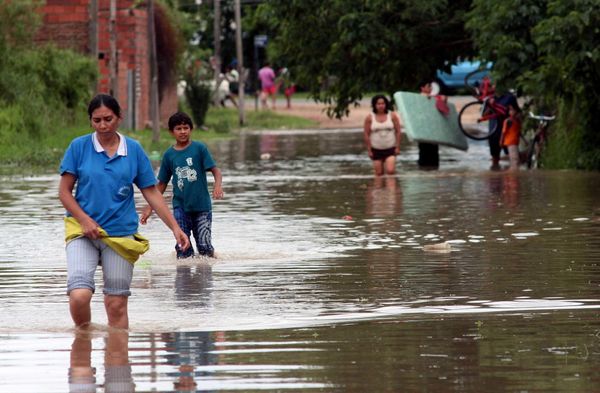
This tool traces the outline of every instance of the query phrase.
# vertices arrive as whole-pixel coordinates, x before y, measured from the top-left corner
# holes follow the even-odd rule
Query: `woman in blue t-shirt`
[[[59,199],[67,211],[66,226],[68,242],[66,246],[68,278],[67,291],[72,319],[78,327],[84,327],[91,322],[90,302],[95,289],[94,274],[98,264],[102,264],[104,287],[104,300],[109,326],[128,329],[127,304],[133,272],[133,263],[137,257],[128,258],[137,243],[138,216],[135,209],[133,184],[138,187],[147,201],[171,230],[177,241],[186,250],[189,246],[189,240],[182,231],[155,185],[156,181],[150,162],[139,143],[116,132],[121,120],[121,108],[116,99],[109,95],[101,94],[92,99],[88,107],[88,114],[94,132],[74,139],[65,153],[60,168]],[[73,224],[77,228],[73,234]]]

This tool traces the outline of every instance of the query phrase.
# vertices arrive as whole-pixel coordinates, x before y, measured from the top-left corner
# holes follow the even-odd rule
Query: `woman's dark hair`
[[[192,128],[193,130],[193,123],[190,117],[190,116],[183,112],[177,112],[171,116],[168,120],[168,127],[170,131],[174,130],[176,126],[185,124],[189,126],[191,130]]]
[[[94,111],[102,106],[106,107],[113,111],[114,114],[119,118],[121,118],[121,108],[117,100],[113,97],[109,95],[105,94],[97,94],[90,102],[88,108],[88,113],[90,120]]]
[[[376,104],[379,99],[383,99],[386,105],[385,112],[386,113],[392,109],[391,104],[387,97],[384,95],[376,95],[372,98],[371,103],[373,113],[376,113]]]

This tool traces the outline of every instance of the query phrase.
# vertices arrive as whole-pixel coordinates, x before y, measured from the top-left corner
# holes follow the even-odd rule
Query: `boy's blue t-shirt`
[[[69,146],[60,165],[60,174],[70,173],[76,177],[76,187],[75,198],[83,210],[93,219],[111,236],[125,236],[135,234],[138,229],[138,216],[135,208],[133,183],[141,189],[155,185],[156,181],[151,164],[142,147],[133,139],[121,136],[124,140],[125,146],[125,155],[116,154],[110,159],[105,152],[97,152],[93,143],[93,134],[88,134],[74,139]]]
[[[158,178],[162,183],[168,184],[172,177],[173,191],[173,208],[181,208],[187,213],[207,212],[211,211],[211,199],[209,194],[206,175],[206,171],[212,169],[216,165],[207,148],[203,143],[193,141],[190,145],[182,150],[177,150],[171,147],[165,152],[161,163]]]

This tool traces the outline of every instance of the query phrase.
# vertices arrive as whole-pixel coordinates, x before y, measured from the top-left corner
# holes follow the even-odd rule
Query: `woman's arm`
[[[371,115],[367,115],[364,122],[364,141],[367,148],[368,153],[369,157],[373,158],[373,155],[370,140],[371,127],[372,121],[372,117]]]
[[[177,223],[174,217],[165,202],[162,194],[156,186],[152,186],[141,189],[142,194],[151,207],[166,225],[171,229],[176,240],[181,249],[185,250],[190,246],[188,237],[183,232]]]
[[[81,225],[84,236],[93,239],[98,239],[100,236],[99,229],[99,225],[86,213],[84,211],[76,200],[73,195],[73,191],[77,178],[72,174],[68,173],[64,173],[61,177],[59,184],[59,199],[64,207],[79,223]]]
[[[392,121],[394,125],[396,139],[396,143],[395,154],[399,154],[400,150],[401,136],[401,128],[402,128],[401,124],[400,119],[397,113],[393,112],[392,113]]]

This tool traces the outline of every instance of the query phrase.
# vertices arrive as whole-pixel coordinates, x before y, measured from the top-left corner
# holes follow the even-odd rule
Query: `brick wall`
[[[130,119],[126,119],[126,124],[131,124],[138,129],[151,125],[150,102],[150,72],[148,43],[148,25],[146,8],[137,4],[136,0],[117,0],[116,26],[118,75],[118,86],[115,95],[118,99],[125,115],[130,115]],[[43,25],[36,37],[37,42],[52,42],[62,48],[68,48],[84,54],[91,54],[90,41],[90,24],[92,19],[90,13],[90,0],[46,0],[40,11],[43,17]],[[98,93],[111,93],[110,77],[110,40],[109,32],[110,0],[98,0],[97,34],[99,79],[96,89]],[[161,124],[165,125],[169,115],[177,110],[177,99],[175,85],[161,93],[163,97],[160,109]]]
[[[43,16],[43,23],[41,28],[36,37],[37,42],[51,41],[61,48],[67,48],[72,49],[81,53],[89,53],[89,0],[46,0],[46,5],[42,6],[41,12]]]

